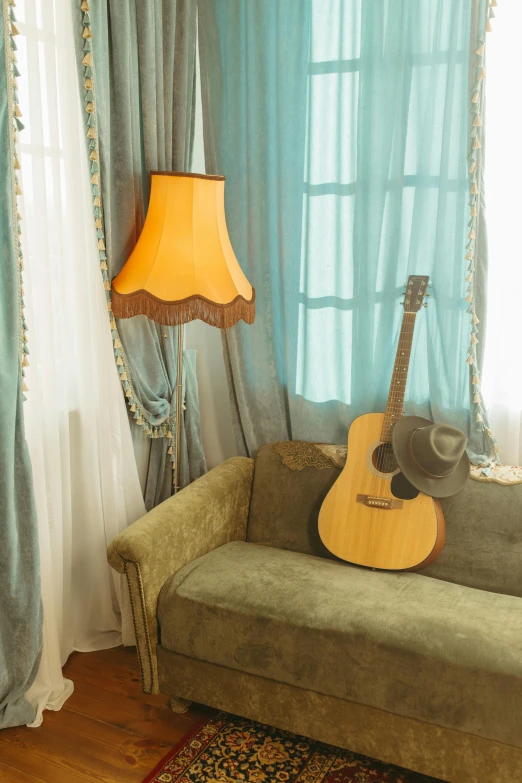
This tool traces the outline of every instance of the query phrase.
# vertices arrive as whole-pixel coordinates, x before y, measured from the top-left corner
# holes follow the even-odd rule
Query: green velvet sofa
[[[336,561],[323,547],[317,534],[317,518],[322,501],[341,469],[312,444],[271,444],[259,450],[256,459],[229,459],[129,527],[109,545],[109,563],[128,578],[144,691],[171,694],[174,708],[192,700],[381,759],[451,783],[517,783],[522,780],[522,485],[507,486],[470,480],[459,494],[442,502],[447,526],[446,544],[438,560],[420,573],[375,572]]]

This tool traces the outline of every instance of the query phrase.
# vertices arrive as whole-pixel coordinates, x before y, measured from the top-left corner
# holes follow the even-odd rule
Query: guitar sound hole
[[[397,470],[398,466],[394,455],[391,443],[382,443],[373,451],[372,458],[372,465],[380,472],[386,474],[392,473]]]

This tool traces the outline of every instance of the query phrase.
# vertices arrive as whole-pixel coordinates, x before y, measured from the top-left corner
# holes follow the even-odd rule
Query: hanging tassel
[[[474,333],[473,335],[472,333],[471,338],[471,343],[474,345],[478,344],[479,341]]]
[[[90,11],[90,6],[88,0],[83,0],[80,7],[83,12],[86,13]]]
[[[93,63],[92,54],[90,51],[89,53],[85,54],[84,59],[83,57],[82,64],[85,66],[92,67]]]
[[[480,380],[478,374],[477,374],[473,376],[472,383],[473,385],[478,386],[480,385]]]
[[[128,378],[126,372],[123,372],[120,376],[120,381],[125,382],[123,381],[128,381]]]
[[[480,412],[477,412],[476,419],[477,422],[482,422],[483,420],[483,418]]]
[[[467,295],[464,301],[469,303],[473,301],[473,296],[471,293]]]
[[[473,124],[474,127],[480,127],[482,124],[481,119],[479,114],[477,114],[474,119]]]
[[[474,312],[472,320],[473,325],[477,325],[480,322],[478,318]]]
[[[171,431],[169,430],[166,435],[167,439],[172,439],[173,437],[173,435]]]
[[[473,275],[471,272],[465,279],[466,282],[471,283],[473,279]]]
[[[489,18],[488,18],[485,25],[485,31],[487,32],[491,32],[492,30],[492,26]]]
[[[477,209],[476,205],[473,205],[471,209],[471,213],[470,213],[472,217],[476,217],[477,215]]]
[[[476,49],[475,54],[479,56],[483,56],[485,48],[485,44],[481,44],[477,50]]]
[[[465,257],[465,260],[469,261],[473,260],[473,254],[471,250],[469,250]]]
[[[477,149],[481,148],[481,145],[478,137],[475,137],[473,144],[473,149]]]
[[[469,355],[466,361],[466,362],[468,365],[472,365],[473,363],[473,356],[471,355]]]
[[[143,419],[141,415],[136,419],[137,426],[138,425],[143,425]]]
[[[28,386],[27,385],[23,379],[22,380],[22,391],[24,392],[28,392],[29,390]]]
[[[122,362],[121,356],[118,356],[116,360],[116,364],[119,366],[122,366],[123,364],[123,360]]]
[[[473,195],[477,195],[478,193],[478,187],[476,182],[474,183],[473,183],[471,188],[470,190],[470,194]]]
[[[476,104],[479,100],[480,94],[479,90],[476,90],[473,95],[471,101],[472,99],[472,103]]]
[[[133,412],[137,411],[136,410],[136,405],[134,402],[130,407],[130,411]]]
[[[475,239],[476,237],[474,229],[471,229],[468,235],[468,238],[471,239]]]
[[[93,86],[93,82],[91,78],[86,78],[85,82],[84,83],[84,88],[87,90],[92,90]]]
[[[468,170],[470,174],[473,174],[475,170],[477,165],[476,160],[473,160]]]

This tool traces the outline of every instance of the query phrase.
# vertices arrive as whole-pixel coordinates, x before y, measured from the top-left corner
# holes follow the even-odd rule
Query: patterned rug
[[[433,779],[367,758],[363,756],[225,713],[220,712],[197,727],[174,748],[143,783],[377,783],[441,783]]]

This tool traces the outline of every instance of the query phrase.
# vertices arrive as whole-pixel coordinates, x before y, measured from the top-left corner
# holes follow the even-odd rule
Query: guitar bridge
[[[359,494],[356,497],[356,502],[361,503],[367,506],[388,510],[400,509],[403,505],[403,501],[395,498],[385,498],[381,497]]]

